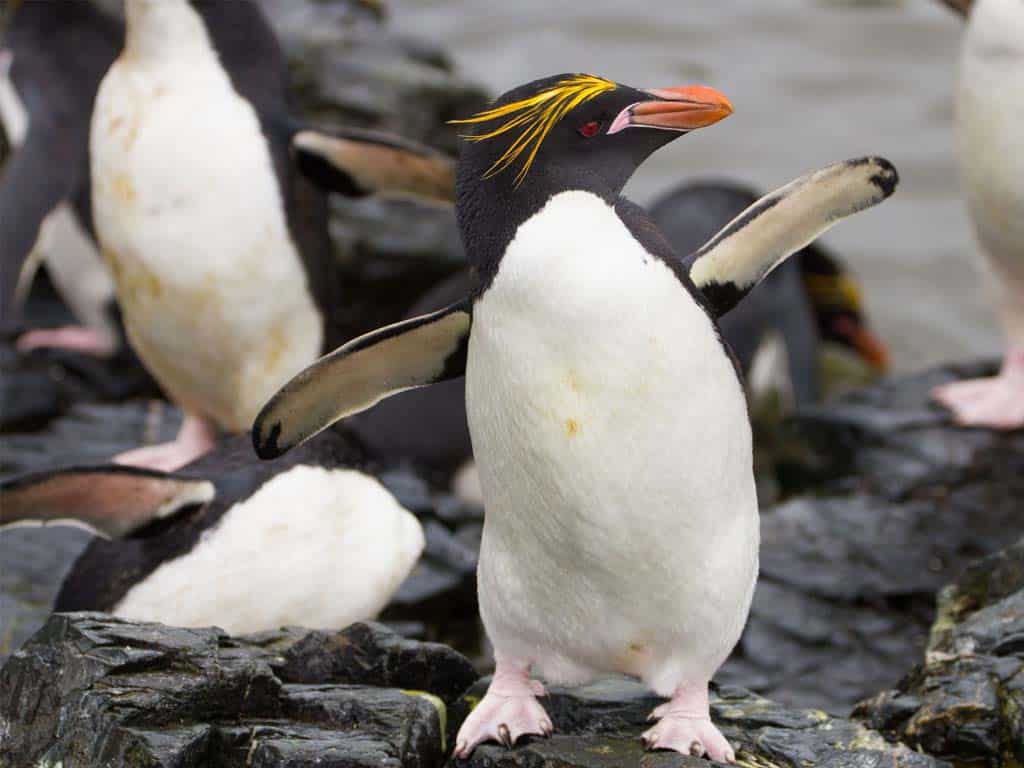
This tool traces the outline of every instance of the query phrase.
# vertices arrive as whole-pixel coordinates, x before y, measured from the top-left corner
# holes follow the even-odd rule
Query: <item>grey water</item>
[[[837,227],[825,237],[862,281],[872,323],[891,346],[895,370],[910,371],[934,363],[998,353],[1001,339],[982,280],[969,223],[959,193],[951,105],[963,22],[934,0],[593,0],[569,3],[546,0],[391,0],[390,21],[400,32],[438,43],[450,52],[461,74],[488,87],[495,94],[534,78],[566,71],[587,71],[644,88],[701,83],[719,88],[731,99],[737,111],[729,120],[676,142],[647,162],[626,191],[642,204],[686,179],[715,177],[743,180],[769,190],[828,162],[866,154],[882,154],[897,165],[903,181],[894,199]]]

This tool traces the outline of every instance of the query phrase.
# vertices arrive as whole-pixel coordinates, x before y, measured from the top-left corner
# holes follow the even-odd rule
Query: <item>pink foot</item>
[[[938,387],[931,393],[934,399],[952,411],[956,423],[963,426],[985,427],[1000,430],[1012,430],[1024,428],[1024,348],[1008,349],[1001,372],[995,377],[957,382]]]
[[[683,683],[677,689],[671,700],[655,709],[650,718],[660,720],[657,724],[644,733],[641,737],[645,748],[649,750],[661,749],[674,751],[698,757],[706,756],[715,761],[731,763],[736,763],[734,750],[711,721],[706,683],[691,684]]]
[[[54,348],[70,350],[100,358],[110,357],[116,350],[113,343],[96,330],[81,326],[65,326],[54,329],[40,329],[27,332],[19,337],[16,342],[16,348],[19,352],[26,353],[39,348]]]
[[[477,705],[458,731],[454,756],[461,759],[468,758],[478,744],[489,740],[498,741],[510,749],[521,736],[529,734],[549,736],[553,729],[552,723],[536,697],[546,695],[543,687],[539,682],[528,679],[529,663],[503,658],[496,655],[496,669],[494,677],[482,701]]]
[[[171,442],[139,448],[114,456],[114,463],[168,472],[172,472],[177,470],[208,452],[215,446],[217,434],[214,425],[202,417],[187,414],[175,440]]]

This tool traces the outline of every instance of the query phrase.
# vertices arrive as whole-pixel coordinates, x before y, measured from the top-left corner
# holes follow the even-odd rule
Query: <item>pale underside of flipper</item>
[[[898,182],[898,174],[889,161],[876,157],[867,157],[837,163],[802,177],[763,197],[739,215],[700,249],[685,260],[692,281],[705,297],[712,315],[718,317],[724,315],[788,257],[805,247],[842,219],[882,202],[892,194]]]
[[[0,528],[39,527],[50,525],[69,525],[84,528],[106,538],[116,538],[131,534],[158,520],[169,518],[187,507],[209,503],[215,496],[215,486],[209,481],[130,467],[108,465],[93,467],[77,467],[25,474],[0,483]]]
[[[349,130],[332,135],[310,130],[301,130],[292,138],[292,149],[298,169],[325,189],[349,196],[382,195],[409,195],[422,198],[449,201],[454,197],[455,170],[453,161],[442,154],[419,144],[378,132]]]
[[[365,410],[390,395],[464,375],[472,308],[468,299],[438,311],[390,325],[354,339],[302,371],[286,385],[264,406],[253,425],[253,444],[257,454],[264,459],[276,458],[340,420]]]

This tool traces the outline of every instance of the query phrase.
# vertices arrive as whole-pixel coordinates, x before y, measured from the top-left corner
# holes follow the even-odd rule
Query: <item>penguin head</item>
[[[801,252],[799,261],[802,278],[822,340],[837,344],[856,355],[878,375],[886,373],[889,366],[889,353],[886,345],[872,330],[867,320],[861,289],[856,279],[833,257],[819,245],[813,243]]]
[[[519,190],[543,189],[546,197],[572,189],[582,189],[606,196],[617,196],[640,164],[652,153],[677,137],[725,119],[733,110],[729,100],[714,89],[701,86],[642,90],[588,74],[561,74],[522,85],[500,96],[490,108],[471,117],[451,122],[467,127],[459,163],[459,182],[475,189],[486,185],[508,196]]]

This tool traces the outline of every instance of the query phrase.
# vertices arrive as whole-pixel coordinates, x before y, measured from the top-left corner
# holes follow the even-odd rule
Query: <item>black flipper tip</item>
[[[275,422],[267,434],[264,434],[264,423],[261,419],[257,419],[252,430],[252,442],[255,453],[262,460],[274,460],[285,454],[290,446],[282,448],[278,442],[282,429],[280,421]]]
[[[879,168],[878,172],[872,176],[870,180],[874,185],[880,189],[885,197],[891,196],[895,190],[900,180],[898,172],[893,164],[888,160],[884,158],[875,156],[867,159]]]

